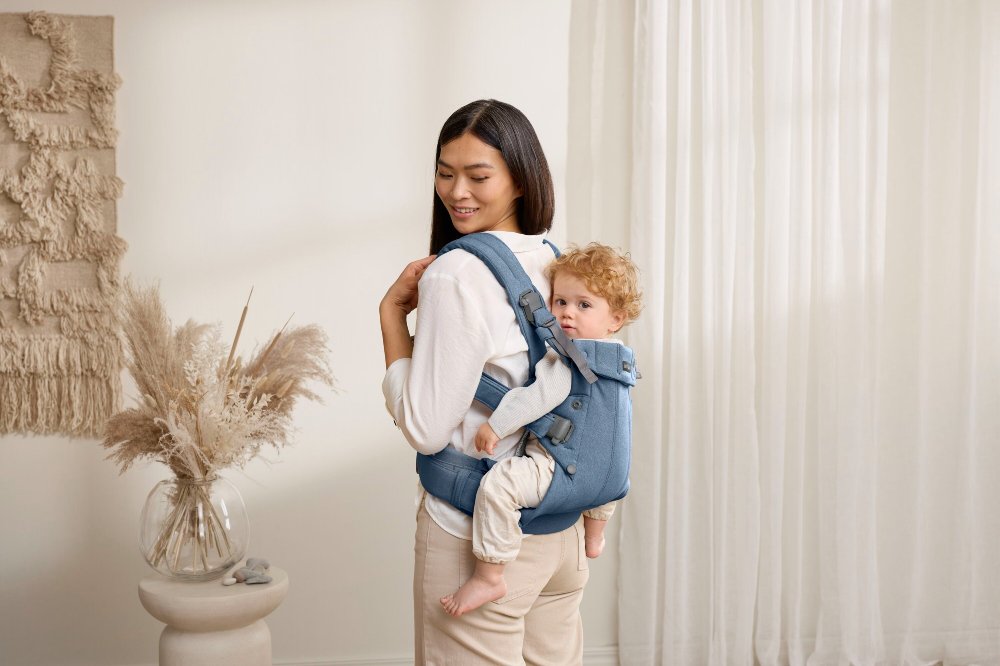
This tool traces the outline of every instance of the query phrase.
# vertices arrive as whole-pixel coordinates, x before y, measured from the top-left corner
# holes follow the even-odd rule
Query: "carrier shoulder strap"
[[[544,300],[509,247],[502,240],[491,234],[482,232],[464,236],[448,244],[439,254],[458,248],[462,249],[479,258],[492,272],[505,291],[529,348],[529,383],[534,380],[534,366],[544,356],[546,343],[566,358],[570,359],[589,383],[595,382],[597,377],[588,366],[586,358],[569,339],[549,310]],[[546,240],[548,244],[558,256],[558,249]]]

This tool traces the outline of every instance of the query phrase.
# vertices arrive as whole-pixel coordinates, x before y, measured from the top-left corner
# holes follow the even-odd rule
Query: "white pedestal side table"
[[[264,618],[281,604],[288,590],[288,578],[285,571],[272,566],[268,573],[273,579],[271,583],[250,585],[240,583],[223,587],[220,579],[204,582],[179,582],[155,573],[148,576],[139,583],[139,598],[145,609],[154,617],[167,625],[159,638],[159,666],[271,666],[271,636]]]

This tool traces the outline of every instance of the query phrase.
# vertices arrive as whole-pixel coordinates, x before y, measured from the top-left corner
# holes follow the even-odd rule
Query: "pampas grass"
[[[310,385],[335,386],[327,360],[327,336],[317,325],[282,328],[245,361],[235,353],[248,307],[244,307],[237,333],[229,347],[222,342],[220,327],[188,321],[174,330],[155,286],[141,287],[127,281],[122,291],[121,326],[126,352],[126,364],[141,397],[136,406],[119,412],[106,421],[103,444],[122,474],[140,459],[151,459],[167,465],[179,479],[205,480],[225,468],[242,467],[268,446],[278,449],[291,443],[293,431],[290,415],[298,399],[321,400]]]
[[[210,498],[211,485],[220,470],[244,466],[266,447],[281,448],[292,442],[291,411],[300,399],[320,401],[311,385],[335,386],[327,360],[327,337],[319,326],[283,327],[244,361],[236,352],[249,304],[244,306],[235,336],[228,346],[221,340],[221,327],[188,321],[174,330],[155,286],[142,288],[129,281],[123,287],[119,317],[126,355],[126,365],[135,382],[140,397],[135,405],[112,416],[106,424],[102,443],[122,474],[139,460],[154,460],[169,466],[177,480],[177,490],[170,495],[171,511],[144,556],[155,569],[164,565],[171,574],[189,578],[211,577],[241,557],[227,538],[228,522],[217,514]],[[190,553],[192,565],[181,564],[181,553]]]

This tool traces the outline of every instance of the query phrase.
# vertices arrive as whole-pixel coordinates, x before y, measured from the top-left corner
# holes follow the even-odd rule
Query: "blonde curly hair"
[[[547,266],[545,273],[551,282],[559,272],[569,272],[583,281],[587,288],[608,301],[611,311],[624,313],[625,319],[623,327],[638,318],[642,308],[638,268],[632,261],[629,254],[603,244],[593,242],[582,248],[572,246]]]

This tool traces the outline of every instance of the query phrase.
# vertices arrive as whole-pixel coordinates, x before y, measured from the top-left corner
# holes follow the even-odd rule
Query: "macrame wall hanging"
[[[105,421],[120,406],[122,353],[114,321],[114,309],[120,282],[118,266],[126,245],[116,234],[116,201],[122,193],[122,183],[116,176],[115,92],[121,83],[113,68],[113,18],[32,14],[0,14],[0,435],[10,433],[63,434],[81,437],[98,437]]]

